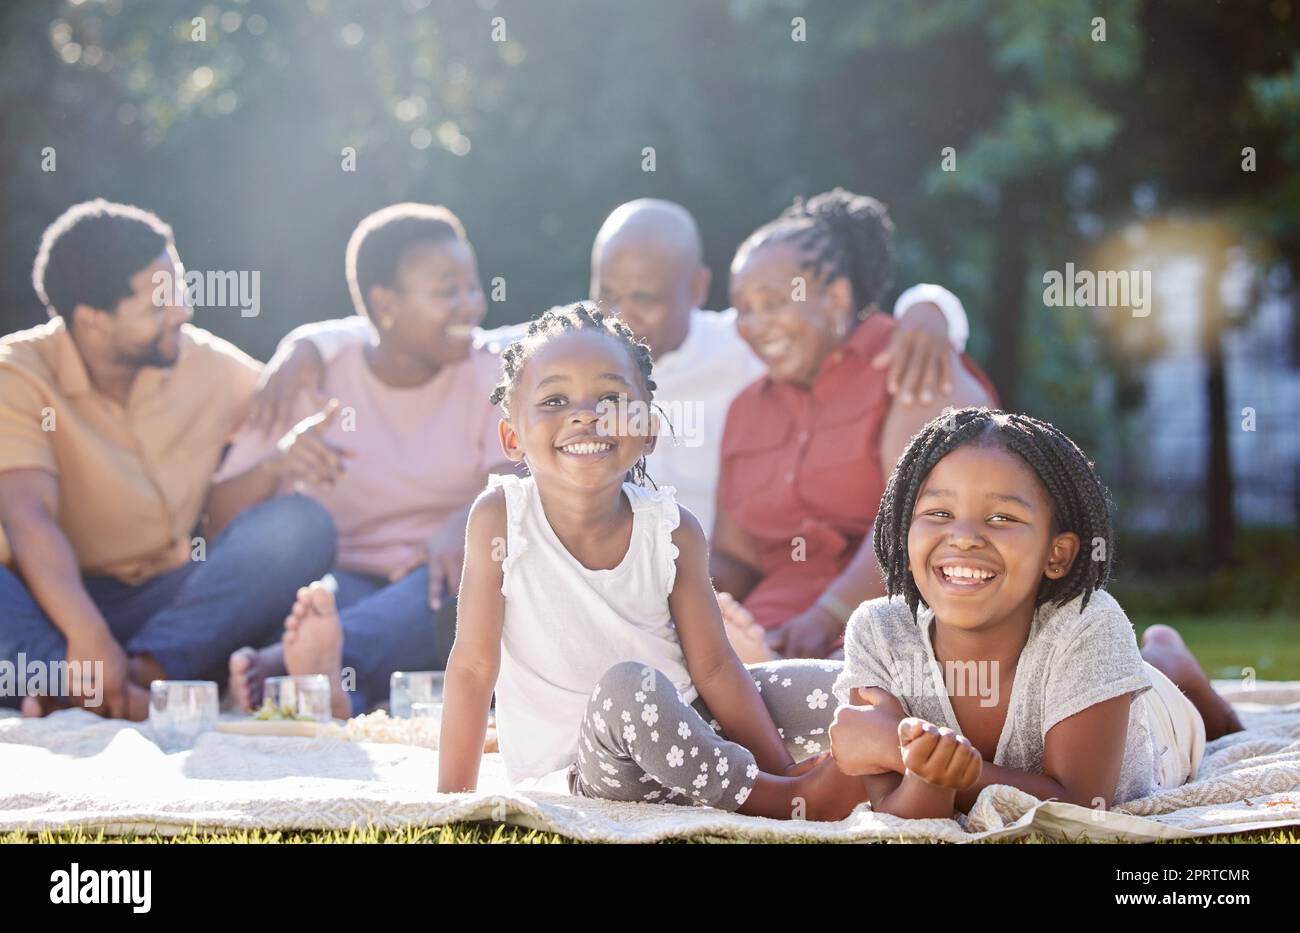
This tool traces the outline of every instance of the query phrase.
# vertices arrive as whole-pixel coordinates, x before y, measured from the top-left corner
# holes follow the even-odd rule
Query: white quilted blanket
[[[910,821],[873,813],[865,805],[840,823],[781,822],[712,810],[663,805],[607,803],[570,797],[560,787],[515,789],[507,785],[498,755],[485,757],[480,792],[466,795],[436,794],[437,751],[412,745],[299,738],[255,738],[217,733],[205,734],[191,751],[165,755],[149,740],[147,727],[95,717],[83,711],[65,711],[39,721],[0,717],[0,830],[87,827],[114,833],[155,831],[167,834],[191,828],[345,829],[370,825],[382,828],[494,819],[592,841],[640,842],[689,837],[752,841],[977,841],[1039,833],[1057,838],[1150,841],[1300,824],[1300,681],[1256,684],[1250,692],[1233,683],[1216,684],[1237,706],[1248,729],[1209,744],[1197,781],[1106,813],[1034,798],[1009,786],[987,787],[963,823],[949,820]]]

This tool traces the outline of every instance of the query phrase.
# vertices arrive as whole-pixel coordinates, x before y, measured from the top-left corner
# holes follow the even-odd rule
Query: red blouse
[[[887,369],[872,368],[871,359],[887,346],[896,322],[889,315],[874,313],[860,323],[848,340],[824,361],[810,388],[762,377],[745,389],[730,406],[722,443],[718,502],[731,521],[754,538],[760,549],[762,580],[743,602],[759,623],[769,630],[810,608],[853,559],[870,529],[880,505],[887,476],[880,471],[880,437],[892,401],[886,387]],[[986,378],[963,356],[963,363],[991,390]]]

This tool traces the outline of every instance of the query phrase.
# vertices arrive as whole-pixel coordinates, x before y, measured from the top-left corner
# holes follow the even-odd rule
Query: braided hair
[[[637,368],[648,396],[652,399],[657,386],[651,375],[653,364],[649,346],[636,338],[631,328],[615,317],[607,315],[591,303],[577,302],[569,305],[550,308],[529,324],[524,336],[510,343],[502,353],[502,378],[488,398],[493,405],[500,404],[508,419],[510,400],[524,366],[530,356],[555,336],[572,331],[597,331],[614,339],[624,346]],[[631,470],[631,480],[643,486],[648,479],[644,455]]]
[[[843,277],[850,281],[856,314],[862,319],[892,283],[894,262],[893,224],[884,205],[872,197],[855,194],[838,187],[807,199],[799,198],[776,219],[761,227],[748,238],[742,249],[750,249],[768,240],[789,240],[798,245],[807,258],[816,276],[826,282]]]
[[[1091,554],[1080,554],[1066,575],[1058,579],[1043,578],[1036,596],[1035,608],[1049,601],[1061,606],[1082,594],[1081,612],[1093,592],[1105,584],[1112,568],[1114,544],[1108,493],[1087,457],[1073,441],[1053,425],[1028,416],[980,408],[946,410],[912,438],[888,480],[875,525],[874,548],[889,596],[903,595],[914,616],[922,597],[910,570],[907,539],[917,496],[928,474],[944,456],[965,445],[1006,450],[1023,459],[1044,486],[1052,503],[1052,533],[1074,532]]]

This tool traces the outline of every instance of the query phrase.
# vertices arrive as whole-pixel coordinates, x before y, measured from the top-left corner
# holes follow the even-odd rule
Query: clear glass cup
[[[182,681],[156,680],[150,684],[149,723],[154,740],[166,753],[191,748],[200,734],[213,728],[218,718],[218,685],[211,681]]]
[[[298,719],[326,722],[331,719],[331,693],[329,679],[324,675],[271,676],[265,680],[263,704],[292,715]]]
[[[410,718],[412,714],[412,705],[416,703],[427,704],[438,704],[439,718],[443,694],[444,671],[423,671],[421,672],[394,672],[390,678],[390,704],[389,715],[393,718]]]
[[[440,721],[442,717],[443,703],[439,701],[429,701],[411,702],[410,707],[410,719],[424,719]]]

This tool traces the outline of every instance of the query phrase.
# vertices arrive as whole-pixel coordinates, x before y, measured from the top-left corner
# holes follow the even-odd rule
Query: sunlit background
[[[294,324],[350,313],[343,273],[343,244],[361,216],[396,199],[445,202],[465,220],[485,279],[504,278],[505,300],[492,303],[489,323],[514,322],[586,293],[590,239],[610,208],[637,195],[678,199],[698,216],[714,276],[712,306],[726,306],[726,269],[737,243],[796,196],[840,185],[884,199],[899,227],[900,287],[923,278],[945,283],[963,298],[974,322],[971,352],[992,376],[1008,405],[1057,422],[1094,454],[1115,495],[1121,532],[1118,589],[1136,615],[1250,614],[1292,626],[1300,607],[1300,335],[1295,322],[1300,232],[1300,10],[1294,0],[920,0],[916,2],[509,0],[322,0],[188,4],[142,0],[4,3],[0,215],[4,331],[43,320],[29,277],[39,231],[70,203],[97,195],[151,207],[174,226],[183,258],[192,269],[261,271],[261,316],[200,309],[195,321],[263,358]],[[1042,275],[1071,263],[1080,269],[1151,270],[1155,289],[1152,313],[1045,306]],[[342,170],[346,148],[355,150],[355,173]]]

